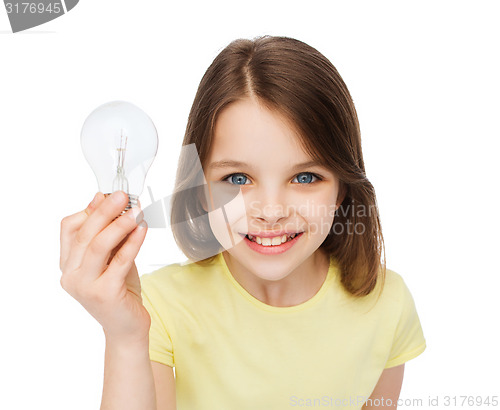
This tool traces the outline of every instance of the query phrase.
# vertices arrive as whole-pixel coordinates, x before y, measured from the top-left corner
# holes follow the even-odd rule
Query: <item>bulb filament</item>
[[[117,166],[116,175],[113,181],[113,191],[121,190],[128,194],[129,192],[128,181],[125,175],[125,171],[124,166],[125,156],[128,136],[125,136],[125,142],[123,142],[124,137],[123,130],[121,130],[120,143],[120,147],[116,148],[117,152]]]

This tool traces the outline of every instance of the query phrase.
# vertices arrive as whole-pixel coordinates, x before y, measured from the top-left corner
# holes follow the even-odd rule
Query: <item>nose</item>
[[[272,225],[276,224],[283,219],[287,219],[286,218],[281,211],[277,208],[276,207],[276,211],[272,210],[261,214],[263,215],[256,218],[257,219],[263,223],[268,223],[266,224]]]
[[[263,195],[256,199],[254,203],[250,204],[251,214],[253,217],[261,223],[272,225],[277,224],[288,217],[288,213],[285,196],[276,190],[271,193],[263,193]]]

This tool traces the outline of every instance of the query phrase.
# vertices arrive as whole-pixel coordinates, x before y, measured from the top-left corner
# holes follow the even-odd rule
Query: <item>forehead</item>
[[[247,98],[232,103],[223,109],[220,113],[215,124],[214,133],[209,155],[209,162],[224,159],[245,160],[254,159],[260,162],[270,161],[274,162],[298,162],[312,159],[301,147],[299,137],[293,126],[280,114],[267,108],[254,99]]]

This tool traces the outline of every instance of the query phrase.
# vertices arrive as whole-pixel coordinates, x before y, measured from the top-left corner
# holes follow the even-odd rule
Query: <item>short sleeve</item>
[[[143,304],[150,315],[151,319],[151,325],[149,333],[149,350],[150,360],[162,363],[174,368],[173,344],[166,326],[166,320],[165,315],[160,314],[164,308],[162,305],[162,300],[160,295],[153,282],[148,279],[148,274],[140,276],[141,284],[141,292]]]
[[[420,355],[426,349],[426,343],[420,321],[418,316],[413,298],[408,288],[400,276],[400,289],[398,301],[401,307],[401,311],[394,335],[393,342],[388,359],[384,368],[388,368],[400,365]]]

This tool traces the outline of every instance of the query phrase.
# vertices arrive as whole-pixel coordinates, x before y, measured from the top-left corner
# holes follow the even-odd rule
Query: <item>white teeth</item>
[[[250,240],[264,246],[275,246],[280,245],[285,242],[292,239],[299,234],[295,233],[288,236],[285,233],[284,235],[271,238],[265,237],[267,238],[262,238],[257,236],[247,235]]]

